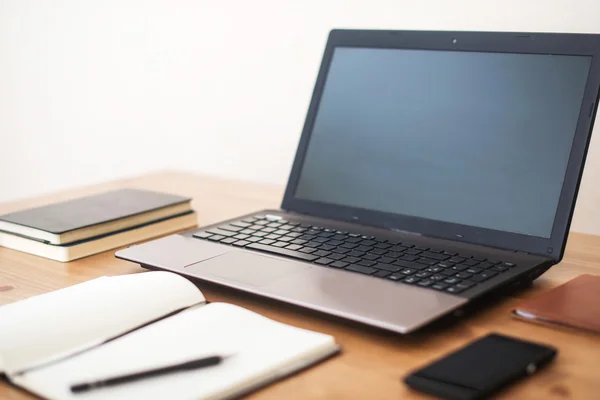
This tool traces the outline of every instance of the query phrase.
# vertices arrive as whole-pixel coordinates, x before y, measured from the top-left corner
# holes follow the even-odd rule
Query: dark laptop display
[[[335,49],[318,109],[295,195],[303,199],[425,218],[546,238],[550,237],[578,119],[592,57],[470,52],[379,49],[340,47]]]

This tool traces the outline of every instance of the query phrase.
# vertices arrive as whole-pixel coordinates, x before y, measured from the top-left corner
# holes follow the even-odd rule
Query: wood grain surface
[[[455,321],[436,326],[409,336],[402,336],[358,325],[271,301],[202,283],[198,285],[209,301],[231,302],[285,323],[334,335],[343,348],[342,354],[313,368],[261,390],[248,397],[257,399],[376,399],[429,398],[408,389],[400,380],[411,370],[431,361],[487,333],[496,332],[553,345],[559,349],[558,357],[550,366],[499,394],[499,399],[600,399],[600,335],[545,327],[513,319],[509,311],[521,301],[584,273],[600,275],[600,237],[571,233],[565,259],[537,280],[533,287],[492,303],[485,308]],[[199,225],[205,225],[246,213],[268,208],[278,208],[285,188],[278,186],[241,182],[177,172],[163,172],[0,205],[0,214],[121,187],[154,189],[194,197],[193,206],[198,213]],[[68,263],[59,263],[0,247],[0,304],[5,304],[102,276],[144,272],[139,266],[115,258],[112,251]],[[23,400],[35,397],[0,380],[0,399]]]

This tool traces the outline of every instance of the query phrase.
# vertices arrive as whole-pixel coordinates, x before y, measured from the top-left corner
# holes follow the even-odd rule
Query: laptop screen
[[[592,57],[553,55],[336,47],[331,61],[295,193],[296,198],[410,216],[545,238],[550,237],[579,116]]]

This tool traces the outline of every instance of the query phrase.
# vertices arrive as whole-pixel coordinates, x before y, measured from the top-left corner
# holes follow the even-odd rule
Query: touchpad
[[[210,259],[205,261],[190,265],[185,268],[186,273],[198,274],[198,277],[209,276],[221,279],[258,287],[267,285],[279,279],[304,270],[310,269],[311,267],[302,263],[269,257],[256,254],[238,251],[234,251]]]

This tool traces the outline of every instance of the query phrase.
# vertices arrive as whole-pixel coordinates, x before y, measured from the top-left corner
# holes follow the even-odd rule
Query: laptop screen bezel
[[[582,34],[493,32],[453,32],[358,30],[332,30],[329,35],[296,154],[282,203],[282,209],[309,215],[357,223],[370,226],[415,233],[421,235],[546,256],[557,261],[562,259],[589,144],[594,119],[598,106],[600,86],[600,35]],[[532,236],[411,216],[364,209],[297,198],[295,194],[331,60],[336,47],[351,47],[509,53],[591,56],[591,64],[575,134],[550,238]]]

